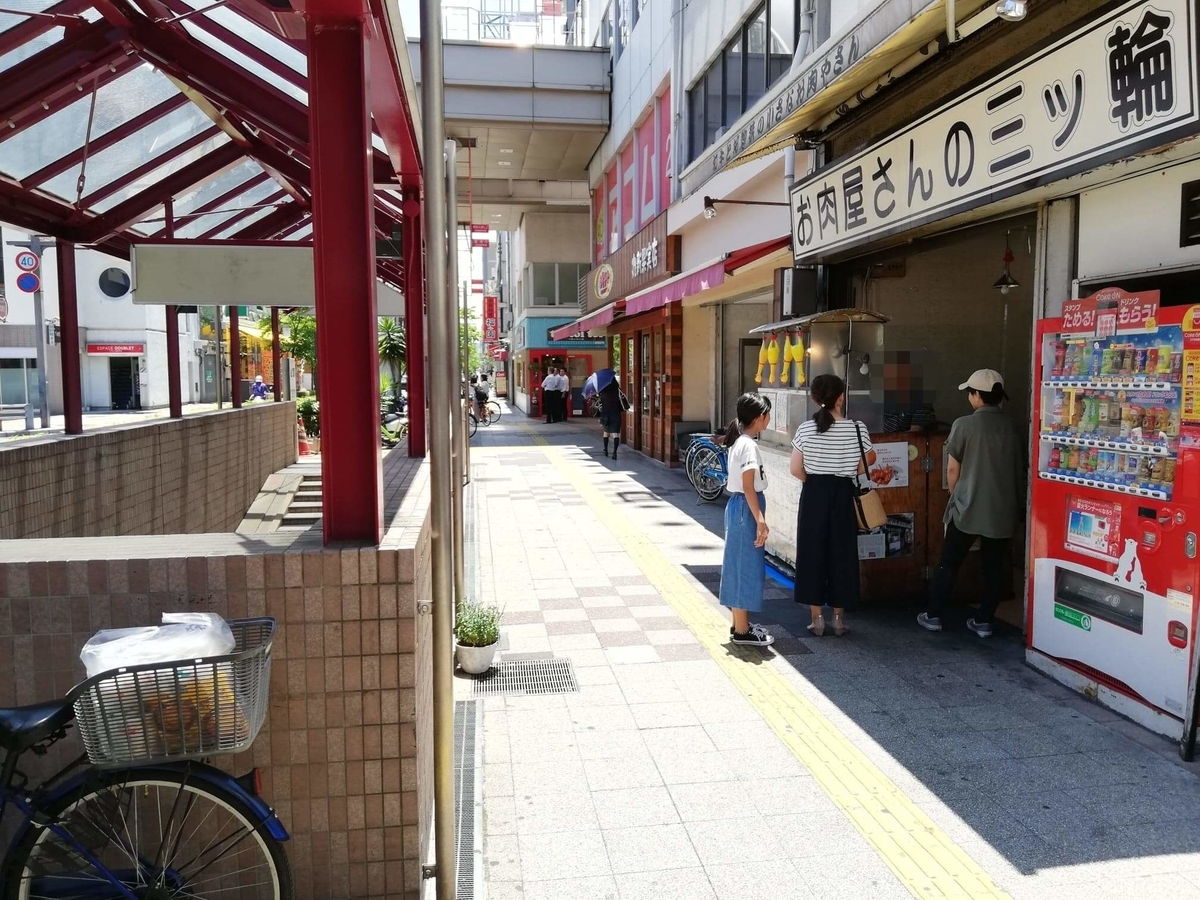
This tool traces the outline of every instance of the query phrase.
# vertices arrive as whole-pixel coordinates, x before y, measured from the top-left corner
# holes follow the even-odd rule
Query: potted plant
[[[477,675],[485,673],[492,665],[499,641],[500,610],[493,606],[467,602],[458,611],[454,631],[456,642],[456,658],[463,671],[468,674]]]
[[[309,441],[310,451],[314,455],[319,453],[320,428],[319,403],[315,396],[309,394],[298,399],[297,404],[297,413],[302,422]]]

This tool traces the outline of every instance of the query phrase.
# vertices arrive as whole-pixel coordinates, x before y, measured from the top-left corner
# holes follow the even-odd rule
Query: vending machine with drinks
[[[1088,298],[1065,303],[1062,317],[1040,321],[1032,453],[1033,469],[1027,659],[1037,667],[1161,733],[1176,736],[1181,732],[1196,625],[1196,594],[1200,587],[1197,541],[1200,534],[1200,305],[1160,308],[1158,292],[1135,294],[1108,288]]]

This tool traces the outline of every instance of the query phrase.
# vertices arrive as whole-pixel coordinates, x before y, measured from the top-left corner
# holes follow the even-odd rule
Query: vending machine
[[[1062,318],[1039,321],[1032,457],[1033,465],[1027,658],[1037,667],[1161,733],[1177,737],[1182,732],[1197,614],[1195,598],[1200,585],[1197,543],[1200,532],[1200,305],[1160,308],[1158,292],[1135,294],[1108,288],[1088,298],[1065,303]]]

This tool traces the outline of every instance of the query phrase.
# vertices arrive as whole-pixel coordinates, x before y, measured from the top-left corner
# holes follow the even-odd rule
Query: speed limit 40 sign
[[[28,250],[22,250],[18,252],[15,262],[18,268],[25,272],[33,272],[40,266],[40,259],[38,255]]]

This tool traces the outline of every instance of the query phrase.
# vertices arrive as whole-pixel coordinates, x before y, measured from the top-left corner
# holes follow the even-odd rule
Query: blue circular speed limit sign
[[[35,293],[40,287],[40,280],[37,275],[31,272],[24,272],[17,277],[16,282],[18,289],[26,293]]]
[[[18,252],[15,262],[18,268],[25,272],[33,272],[40,266],[40,260],[38,255],[28,250],[23,250]]]

